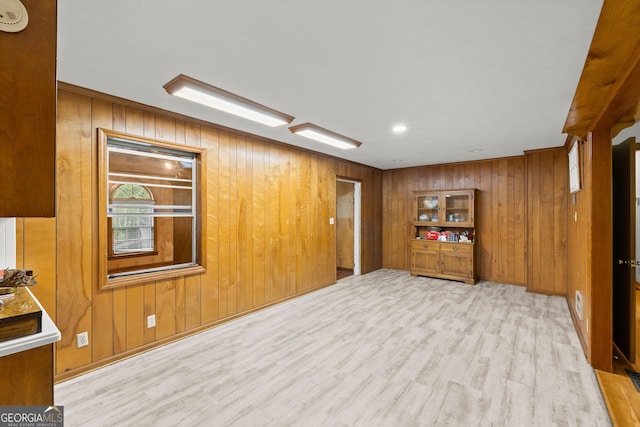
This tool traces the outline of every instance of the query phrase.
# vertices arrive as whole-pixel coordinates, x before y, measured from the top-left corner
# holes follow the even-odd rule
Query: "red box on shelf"
[[[433,231],[426,231],[425,234],[425,239],[430,240],[437,240],[440,234],[439,232]]]

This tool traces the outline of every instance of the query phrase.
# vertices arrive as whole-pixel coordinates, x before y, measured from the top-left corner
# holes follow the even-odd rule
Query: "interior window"
[[[99,133],[100,141],[100,244],[104,254],[101,258],[100,270],[102,287],[112,287],[204,271],[200,261],[201,244],[200,233],[201,222],[199,181],[200,173],[198,167],[202,150],[196,147],[173,144],[101,129]]]

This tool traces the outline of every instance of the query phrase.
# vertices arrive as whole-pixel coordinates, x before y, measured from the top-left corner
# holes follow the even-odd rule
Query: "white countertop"
[[[33,296],[33,293],[27,288],[34,300],[40,307],[42,311],[42,331],[38,333],[18,338],[0,342],[0,357],[1,357],[28,350],[49,344],[55,343],[61,339],[61,333],[35,296]]]

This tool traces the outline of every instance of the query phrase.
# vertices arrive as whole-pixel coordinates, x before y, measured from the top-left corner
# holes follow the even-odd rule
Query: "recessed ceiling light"
[[[472,149],[468,151],[471,153],[479,153],[483,151],[482,149],[476,148],[477,149]]]
[[[397,124],[392,127],[392,131],[397,134],[406,132],[408,128],[407,125],[403,124]]]

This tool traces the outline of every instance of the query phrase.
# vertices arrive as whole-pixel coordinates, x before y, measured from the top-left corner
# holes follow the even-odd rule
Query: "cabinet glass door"
[[[416,220],[422,222],[428,222],[437,223],[440,219],[438,215],[439,211],[439,199],[438,195],[427,195],[423,196],[417,196],[417,216]]]
[[[445,208],[444,211],[444,217],[441,222],[453,225],[461,223],[467,223],[471,221],[470,214],[470,204],[471,202],[469,194],[447,194],[444,199]]]

